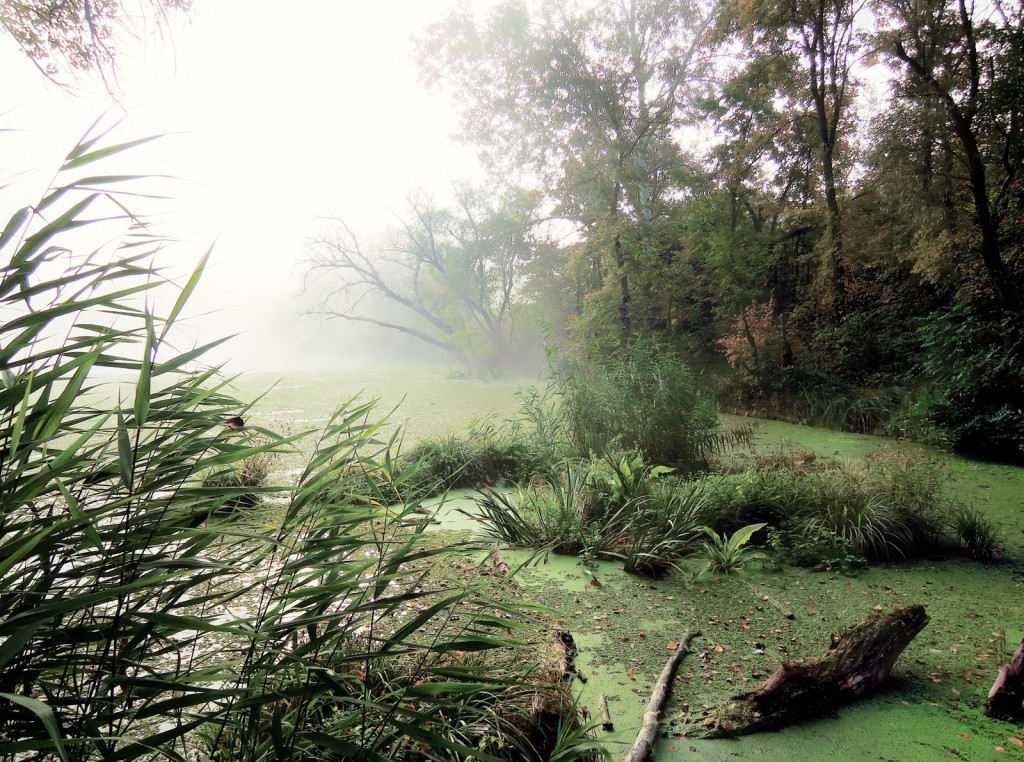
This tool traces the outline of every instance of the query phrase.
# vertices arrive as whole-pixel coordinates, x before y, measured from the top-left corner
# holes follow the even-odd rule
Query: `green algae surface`
[[[1015,743],[1024,737],[1024,727],[984,718],[981,707],[1000,666],[1024,636],[1024,546],[1023,469],[961,460],[936,451],[921,451],[921,457],[938,457],[949,470],[948,490],[981,509],[999,524],[1009,561],[987,565],[965,560],[923,561],[877,566],[854,577],[795,569],[752,568],[735,576],[705,575],[689,585],[681,574],[655,581],[625,574],[613,563],[601,563],[595,573],[601,587],[592,587],[575,558],[551,556],[521,570],[517,577],[531,599],[559,609],[580,650],[577,662],[587,682],[578,684],[581,703],[596,714],[600,694],[607,695],[616,731],[602,734],[614,756],[621,757],[632,743],[655,683],[675,644],[689,631],[701,631],[681,665],[662,723],[664,734],[656,750],[655,760],[857,760],[1024,759],[1024,749]],[[830,636],[875,613],[915,603],[925,604],[931,622],[901,656],[886,687],[876,695],[829,716],[773,732],[726,740],[695,740],[686,733],[731,696],[753,688],[787,659],[820,655],[827,649]],[[837,459],[856,459],[884,448],[912,447],[899,442],[765,421],[756,428],[756,448],[796,447]],[[765,595],[780,602],[795,615],[790,621],[765,600]],[[510,562],[524,562],[526,553],[505,553]]]

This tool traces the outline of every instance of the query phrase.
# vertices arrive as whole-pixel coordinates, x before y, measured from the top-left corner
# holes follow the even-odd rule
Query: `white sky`
[[[436,90],[428,93],[418,81],[410,37],[441,16],[455,0],[395,0],[385,3],[349,3],[336,0],[294,0],[286,6],[231,0],[197,0],[193,21],[174,28],[166,41],[152,41],[135,59],[122,60],[121,98],[127,117],[114,133],[118,142],[150,134],[174,133],[146,150],[132,152],[130,171],[172,174],[184,181],[174,186],[172,230],[191,244],[174,252],[175,266],[189,272],[205,248],[216,239],[212,265],[193,303],[193,313],[217,309],[214,319],[193,320],[194,340],[205,342],[229,333],[246,332],[217,359],[232,357],[232,370],[345,362],[348,324],[336,320],[327,335],[308,319],[298,320],[301,248],[315,216],[339,213],[366,235],[381,229],[402,212],[404,196],[418,187],[443,197],[455,178],[480,178],[473,150],[450,140],[458,121],[447,96]],[[6,136],[0,155],[0,178],[20,177],[15,203],[29,204],[88,126],[111,106],[102,88],[80,87],[70,94],[50,85],[9,39],[0,39],[0,127],[20,131]]]

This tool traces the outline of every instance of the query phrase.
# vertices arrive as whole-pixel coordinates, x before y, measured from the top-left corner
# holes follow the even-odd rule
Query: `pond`
[[[803,448],[822,458],[855,459],[885,448],[911,448],[922,457],[939,458],[948,474],[950,492],[981,509],[998,524],[1009,562],[987,565],[961,560],[917,561],[876,567],[854,577],[789,569],[782,572],[755,568],[742,575],[706,577],[688,586],[680,576],[654,581],[627,575],[610,562],[599,566],[600,589],[587,585],[575,558],[554,557],[523,570],[519,580],[536,599],[557,608],[580,647],[579,666],[589,681],[580,687],[580,702],[596,711],[599,694],[607,695],[617,730],[605,736],[617,757],[632,743],[643,710],[669,653],[667,646],[695,628],[703,633],[683,662],[664,721],[669,732],[657,750],[657,760],[758,760],[849,759],[931,760],[944,758],[989,759],[1004,752],[1021,754],[1013,740],[1022,738],[1021,728],[984,719],[980,709],[1002,658],[1021,641],[1023,594],[1020,558],[1024,558],[1024,469],[970,461],[900,442],[773,422],[757,422],[755,440],[758,449]],[[879,608],[886,610],[912,603],[924,603],[932,620],[897,662],[892,681],[880,694],[825,719],[738,740],[694,741],[677,735],[687,717],[757,684],[787,658],[820,655],[830,638]],[[255,404],[248,417],[265,427],[294,431],[321,426],[339,403],[359,392],[380,398],[381,414],[397,407],[389,420],[404,427],[406,443],[462,431],[474,420],[498,423],[516,409],[515,388],[537,380],[489,382],[451,379],[443,367],[402,366],[289,373]],[[458,508],[472,504],[462,493],[442,511],[445,528],[473,529]],[[239,395],[251,398],[278,380],[270,374],[250,374],[237,383]],[[796,616],[788,621],[761,601],[766,593],[783,602]],[[508,553],[510,562],[525,560],[526,554]]]

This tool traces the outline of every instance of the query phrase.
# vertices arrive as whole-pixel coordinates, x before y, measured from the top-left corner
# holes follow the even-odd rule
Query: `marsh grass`
[[[999,534],[993,521],[973,506],[958,506],[952,513],[950,520],[950,527],[957,545],[973,558],[985,561],[993,561],[1000,550]]]
[[[605,356],[592,360],[571,362],[552,357],[552,383],[564,423],[562,427],[574,454],[580,457],[600,456],[620,451],[638,451],[649,462],[688,469],[704,467],[710,456],[721,446],[717,408],[693,372],[683,360],[655,339],[637,337],[615,347]]]
[[[100,136],[86,139],[67,156],[57,184],[36,203],[17,211],[0,235],[0,367],[0,757],[25,755],[70,760],[191,759],[200,746],[221,761],[334,758],[383,759],[408,736],[434,759],[496,759],[474,740],[488,732],[485,696],[545,683],[530,677],[531,624],[518,601],[514,606],[472,584],[457,584],[432,576],[432,569],[453,550],[430,544],[404,521],[420,508],[416,500],[393,501],[402,491],[388,472],[394,443],[370,401],[348,400],[315,437],[308,431],[285,437],[265,429],[235,430],[223,423],[243,410],[215,369],[198,365],[210,345],[175,350],[173,326],[204,270],[205,256],[164,316],[157,315],[142,297],[165,282],[148,264],[165,243],[126,207],[130,177],[89,173],[93,165],[134,145],[102,146]],[[314,441],[296,484],[273,488],[259,482],[268,459],[305,439]],[[231,514],[212,522],[243,491],[258,500],[272,493],[284,501],[277,527],[262,527]],[[564,700],[566,731],[551,754],[586,757],[591,744]],[[453,663],[453,655],[506,651],[527,654],[519,669],[490,674],[486,661]],[[112,369],[133,380],[116,395],[98,393],[98,371]],[[73,244],[90,225],[111,246],[78,254]],[[237,487],[210,486],[203,475],[240,471],[250,483]]]

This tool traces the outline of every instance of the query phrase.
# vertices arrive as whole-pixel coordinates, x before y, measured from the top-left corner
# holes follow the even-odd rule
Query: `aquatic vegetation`
[[[710,541],[706,540],[700,545],[700,554],[705,560],[704,567],[698,571],[698,575],[704,571],[726,574],[742,570],[746,564],[756,561],[768,561],[771,557],[762,551],[748,545],[753,536],[767,525],[763,523],[745,526],[730,535],[719,534],[706,526],[702,530]]]
[[[250,434],[238,416],[243,407],[213,368],[197,367],[210,345],[175,351],[173,326],[202,275],[204,257],[163,318],[135,298],[162,284],[159,274],[145,264],[163,245],[125,205],[124,177],[96,176],[66,180],[127,146],[99,147],[92,137],[67,155],[59,186],[15,214],[0,236],[6,264],[0,272],[0,641],[0,757],[30,753],[70,760],[193,757],[204,743],[210,758],[248,761],[343,756],[382,760],[410,739],[450,758],[487,758],[486,734],[511,738],[508,728],[494,725],[495,697],[514,691],[551,696],[554,709],[546,718],[567,728],[547,750],[572,756],[574,747],[592,748],[563,686],[536,673],[536,622],[479,583],[456,584],[432,574],[461,546],[425,544],[418,501],[390,499],[403,491],[393,472],[393,443],[372,402],[344,401],[317,435]],[[285,499],[278,525],[254,527],[229,509],[242,494],[257,500],[271,493]],[[274,489],[265,482],[272,458],[312,439],[309,457],[293,484]],[[457,654],[515,653],[518,669],[488,672],[486,659],[455,664]],[[112,249],[75,253],[81,230],[90,226]],[[117,393],[104,393],[99,368],[119,371]],[[210,484],[227,473],[237,474],[239,487]]]

